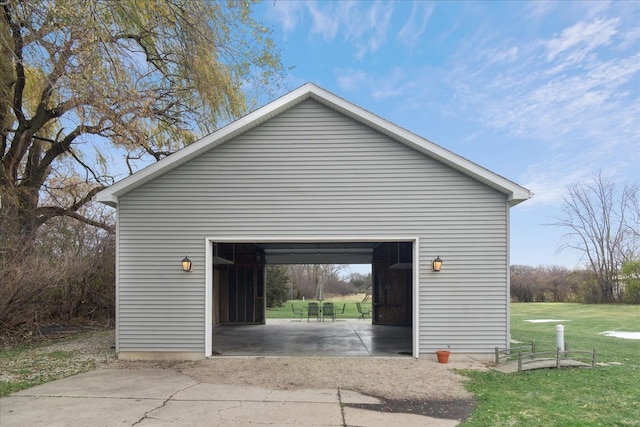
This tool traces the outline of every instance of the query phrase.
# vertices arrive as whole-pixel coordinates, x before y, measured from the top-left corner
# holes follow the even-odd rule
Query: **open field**
[[[360,314],[357,310],[356,303],[362,301],[364,294],[357,294],[355,295],[332,297],[327,297],[323,302],[330,302],[334,303],[337,318],[346,319],[356,319],[360,317]],[[267,309],[266,317],[274,319],[281,318],[294,318],[298,317],[293,314],[292,305],[295,307],[296,312],[303,312],[306,319],[307,315],[307,306],[309,302],[319,302],[315,300],[288,300],[282,307]],[[362,303],[363,310],[371,310],[371,302],[369,299],[367,303]],[[341,312],[344,305],[344,313]],[[322,307],[322,303],[318,304]]]
[[[478,399],[478,407],[464,426],[513,426],[528,425],[553,426],[640,426],[640,340],[630,340],[600,335],[605,331],[640,332],[640,306],[624,305],[594,305],[551,303],[511,304],[512,339],[520,341],[536,340],[537,351],[555,350],[556,337],[555,324],[565,325],[565,340],[573,350],[590,350],[595,347],[598,352],[598,362],[604,364],[594,369],[585,368],[547,369],[510,374],[493,371],[467,371],[463,373],[471,379],[467,387]],[[526,321],[542,319],[563,321],[534,323]]]

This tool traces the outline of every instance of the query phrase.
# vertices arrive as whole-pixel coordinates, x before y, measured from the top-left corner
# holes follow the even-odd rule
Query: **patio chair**
[[[308,322],[311,317],[315,317],[319,322],[320,320],[320,311],[319,306],[317,302],[309,302],[307,308]]]
[[[304,313],[302,310],[296,310],[296,309],[294,305],[295,304],[291,304],[293,314],[301,319],[303,317]]]
[[[358,302],[357,304],[356,302],[357,310],[360,314],[360,316],[359,317],[364,320],[365,319],[371,314],[371,309],[363,309],[361,305],[362,304]]]
[[[334,310],[334,304],[330,302],[326,302],[323,304],[322,313],[322,320],[324,321],[325,317],[330,317],[335,322],[336,314]]]

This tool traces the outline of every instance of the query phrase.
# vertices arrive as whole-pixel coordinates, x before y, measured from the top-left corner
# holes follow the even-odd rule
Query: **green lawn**
[[[521,341],[536,340],[537,351],[554,350],[556,341],[555,325],[561,323],[565,325],[565,341],[572,350],[589,350],[595,347],[598,352],[598,361],[609,364],[594,369],[586,368],[547,369],[509,374],[492,371],[485,372],[471,371],[464,372],[470,379],[466,387],[476,395],[479,406],[464,426],[517,426],[524,425],[547,426],[640,426],[640,340],[630,340],[604,336],[599,333],[612,330],[634,332],[640,332],[640,306],[622,305],[594,305],[551,303],[511,304],[511,330],[513,339]],[[566,319],[562,322],[536,323],[525,322],[531,319]]]
[[[289,300],[283,306],[276,308],[271,308],[267,309],[266,317],[271,319],[286,318],[294,318],[298,317],[293,314],[292,305],[295,307],[296,312],[301,311],[304,313],[304,318],[307,318],[307,306],[309,302],[319,302],[314,300],[308,300],[304,301],[300,300]],[[344,298],[336,298],[325,300],[323,302],[332,302],[337,313],[335,318],[342,319],[356,319],[360,317],[360,313],[357,311],[356,302],[360,302],[360,299],[354,299],[354,297],[346,297]],[[371,302],[367,303],[362,303],[362,308],[364,311],[371,310]],[[342,313],[343,304],[345,308],[344,313]]]

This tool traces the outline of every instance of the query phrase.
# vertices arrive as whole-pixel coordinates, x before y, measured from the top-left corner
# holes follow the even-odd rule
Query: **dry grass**
[[[59,379],[82,372],[97,368],[111,367],[119,364],[112,348],[114,341],[114,330],[103,330],[80,333],[65,337],[57,335],[50,336],[45,340],[33,340],[20,346],[5,348],[0,352],[0,395],[4,395],[39,384]]]

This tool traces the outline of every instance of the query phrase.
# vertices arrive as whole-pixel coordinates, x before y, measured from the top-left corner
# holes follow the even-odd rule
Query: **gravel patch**
[[[307,389],[327,389],[350,390],[376,397],[381,400],[381,404],[358,406],[388,412],[405,412],[447,418],[466,419],[475,406],[475,399],[464,387],[465,378],[454,371],[462,369],[488,369],[484,363],[461,355],[453,354],[448,364],[441,364],[428,358],[417,359],[406,357],[334,358],[324,357],[216,357],[207,360],[178,362],[136,361],[118,361],[113,348],[114,330],[107,330],[79,334],[62,339],[52,339],[23,351],[3,350],[0,359],[0,382],[24,382],[30,385],[51,381],[93,369],[115,368],[126,369],[159,368],[174,369],[201,382],[218,384],[259,386],[284,390]]]
[[[277,389],[292,390],[305,388],[350,390],[378,398],[381,404],[350,404],[346,406],[393,413],[409,413],[449,419],[466,420],[476,407],[475,397],[463,387],[466,378],[456,373],[455,369],[487,369],[485,365],[477,361],[459,356],[460,360],[441,365],[434,360],[406,358],[272,358],[268,357],[254,358],[218,358],[194,362],[184,362],[176,366],[179,371],[201,382],[237,385],[253,385]]]
[[[452,363],[444,365],[431,360],[407,358],[362,358],[280,357],[276,358],[262,357],[260,358],[217,358],[194,362],[184,362],[176,366],[179,371],[201,382],[237,385],[254,385],[287,390],[303,388],[328,389],[333,388],[352,390],[365,394],[390,399],[427,399],[444,400],[473,398],[472,394],[465,390],[463,384],[465,378],[451,370],[454,368],[481,368],[481,364],[470,361]]]

